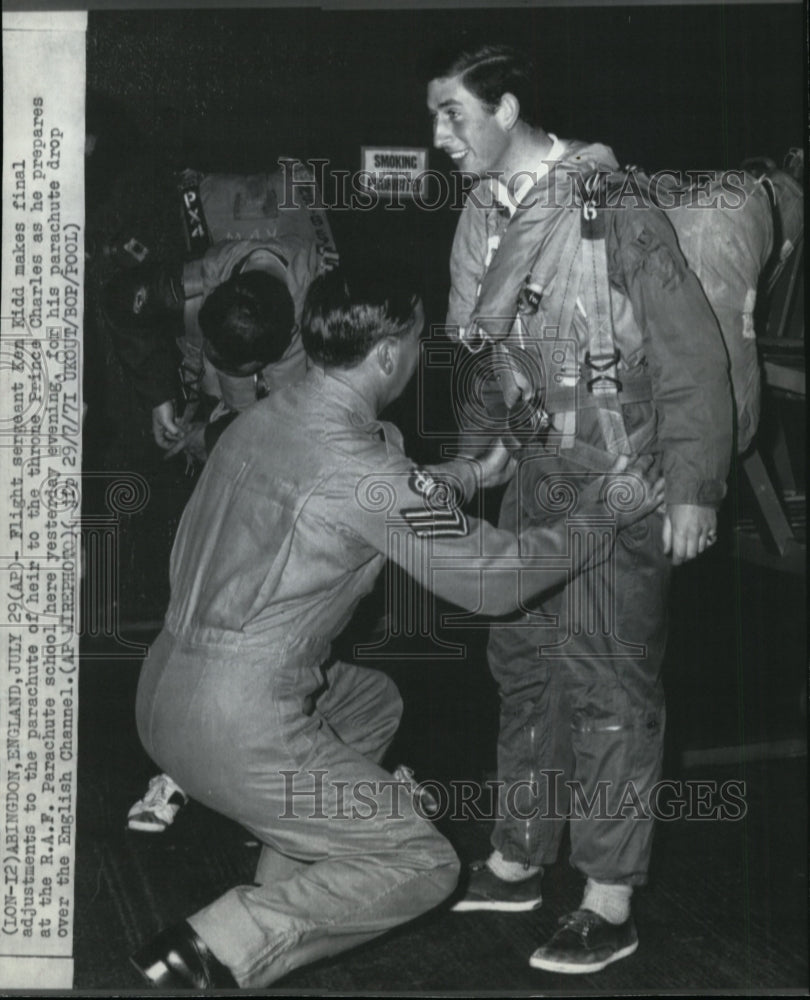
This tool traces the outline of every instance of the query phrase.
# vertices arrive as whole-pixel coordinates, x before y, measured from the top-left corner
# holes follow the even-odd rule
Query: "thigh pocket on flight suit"
[[[609,709],[603,712],[593,710],[589,712],[577,711],[571,721],[571,736],[575,762],[574,778],[588,797],[598,795],[599,811],[610,812],[615,810],[615,801],[621,793],[619,786],[630,774],[630,755],[631,729],[626,718],[618,714],[611,714]],[[572,805],[577,808],[577,796],[573,795]]]
[[[615,714],[591,714],[577,713],[572,721],[572,742],[576,759],[575,775],[585,788],[604,797],[609,813],[615,813],[621,804],[628,804],[630,809],[646,808],[650,789],[660,774],[664,719],[663,705],[640,710],[628,710]]]

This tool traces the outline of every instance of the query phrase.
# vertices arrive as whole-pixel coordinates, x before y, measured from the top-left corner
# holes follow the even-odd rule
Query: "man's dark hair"
[[[537,76],[535,66],[527,52],[506,44],[484,44],[451,53],[441,53],[436,55],[429,71],[429,79],[460,77],[462,84],[494,113],[504,93],[512,93],[520,104],[520,119],[530,126],[541,126]]]
[[[386,337],[402,337],[411,329],[420,296],[412,283],[387,276],[360,274],[348,277],[345,271],[335,270],[314,281],[307,294],[302,323],[302,337],[305,350],[312,360],[326,367],[351,368],[362,362],[374,345]]]
[[[214,290],[206,299],[199,313],[199,324],[205,339],[205,354],[213,365],[227,374],[240,374],[244,366],[262,367],[280,359],[291,342],[295,319],[293,300],[284,282],[261,271],[248,271],[233,276]]]

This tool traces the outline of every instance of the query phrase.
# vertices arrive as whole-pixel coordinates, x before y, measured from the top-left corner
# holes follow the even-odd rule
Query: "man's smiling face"
[[[428,88],[427,103],[433,119],[433,146],[446,152],[460,171],[483,177],[487,172],[502,169],[505,154],[510,145],[511,133],[502,123],[498,109],[493,111],[463,85],[459,76],[431,80]]]

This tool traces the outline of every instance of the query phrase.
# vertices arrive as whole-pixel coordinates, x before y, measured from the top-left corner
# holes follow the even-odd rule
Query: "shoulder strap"
[[[611,454],[630,454],[630,448],[619,395],[622,386],[618,376],[619,354],[615,342],[610,296],[606,245],[607,221],[605,210],[599,211],[590,199],[583,204],[581,220],[581,249],[582,271],[581,292],[584,300],[589,336],[589,347],[584,356],[582,371],[585,378],[587,391],[599,399],[598,418],[607,449]]]

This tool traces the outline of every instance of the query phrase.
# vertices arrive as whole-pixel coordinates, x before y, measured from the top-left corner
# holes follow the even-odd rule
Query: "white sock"
[[[583,897],[581,908],[590,910],[598,914],[612,924],[622,924],[630,917],[630,903],[633,891],[633,886],[622,884],[601,883],[588,878]]]
[[[493,851],[487,861],[487,866],[491,872],[503,881],[512,882],[520,882],[540,872],[540,866],[528,866],[521,862],[507,861],[498,849]]]

